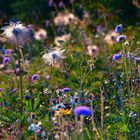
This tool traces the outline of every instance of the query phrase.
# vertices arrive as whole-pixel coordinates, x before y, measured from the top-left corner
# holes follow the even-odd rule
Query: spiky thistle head
[[[29,40],[30,36],[30,32],[28,28],[28,27],[25,26],[18,21],[19,22],[15,22],[11,21],[10,20],[9,25],[6,26],[1,29],[4,31],[2,34],[4,40],[14,45],[15,46],[23,45]]]
[[[58,66],[62,65],[62,62],[65,57],[63,54],[65,50],[63,49],[53,49],[55,50],[51,50],[50,52],[44,54],[42,58],[43,58],[43,59],[47,65],[53,66],[56,67],[54,66]]]

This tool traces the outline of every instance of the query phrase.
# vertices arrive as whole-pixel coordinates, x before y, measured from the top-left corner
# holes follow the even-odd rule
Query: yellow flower
[[[56,117],[62,115],[69,115],[73,112],[72,111],[71,109],[61,109],[63,108],[59,109],[58,111],[55,111],[54,116]]]

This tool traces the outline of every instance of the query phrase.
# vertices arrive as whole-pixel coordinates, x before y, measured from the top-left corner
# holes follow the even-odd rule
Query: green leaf
[[[34,106],[34,110],[37,108],[40,102],[40,98],[38,94],[38,98],[37,96]]]
[[[129,132],[129,129],[127,125],[125,123],[124,125],[120,125],[120,132]]]
[[[89,140],[92,140],[92,138],[88,129],[86,127],[85,130],[87,136]]]

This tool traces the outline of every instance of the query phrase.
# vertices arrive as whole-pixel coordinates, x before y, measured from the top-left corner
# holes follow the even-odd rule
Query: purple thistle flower
[[[70,90],[70,88],[66,87],[67,88],[63,88],[62,91],[65,92],[69,92]]]
[[[115,31],[117,33],[121,33],[122,31],[122,24],[118,24],[120,25],[116,26]]]
[[[127,37],[125,35],[121,35],[117,37],[116,40],[118,43],[124,40],[126,40]]]
[[[121,58],[121,54],[119,52],[118,54],[114,54],[114,56],[112,58],[113,61],[115,61]]]
[[[9,56],[5,56],[3,60],[3,65],[5,65],[9,63],[10,61],[10,57]]]
[[[39,75],[35,74],[33,76],[32,74],[31,81],[34,82],[38,79]]]
[[[75,108],[73,112],[75,112],[73,113],[79,116],[82,115],[86,116],[90,116],[92,113],[91,109],[89,107],[83,106],[79,106]]]

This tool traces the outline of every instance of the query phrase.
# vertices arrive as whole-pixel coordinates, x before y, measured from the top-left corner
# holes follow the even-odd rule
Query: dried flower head
[[[39,29],[36,33],[35,31],[34,38],[39,41],[44,40],[46,39],[47,35],[47,34],[46,30],[42,29]]]
[[[29,40],[30,36],[30,34],[29,29],[18,21],[19,22],[10,22],[8,26],[3,27],[3,28],[1,29],[5,31],[2,33],[4,39],[8,42],[14,45],[14,46],[23,45]]]
[[[43,58],[43,59],[47,65],[54,66],[61,66],[62,65],[62,61],[65,57],[64,58],[63,54],[65,50],[60,49],[56,49],[49,52],[50,53],[45,53],[42,58]]]
[[[96,58],[98,56],[99,52],[99,50],[97,46],[95,45],[91,46],[93,45],[89,45],[87,48],[87,53],[88,55],[93,57]]]
[[[110,31],[105,37],[104,39],[107,44],[112,45],[116,43],[116,39],[119,35],[119,34],[113,31]]]
[[[54,40],[56,46],[58,46],[58,47],[63,45],[65,43],[70,40],[71,36],[71,34],[67,34],[65,35],[59,36],[55,38],[55,42]]]
[[[57,26],[66,25],[73,24],[77,24],[78,19],[76,19],[78,18],[73,15],[75,14],[69,13],[64,13],[66,14],[59,13],[58,14],[54,19],[54,24]]]

